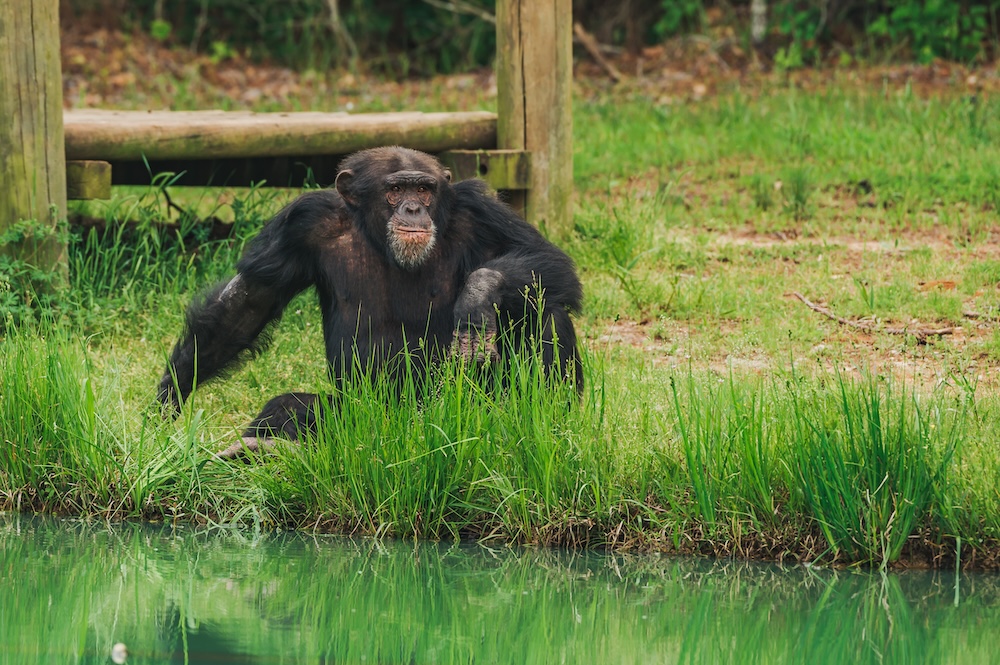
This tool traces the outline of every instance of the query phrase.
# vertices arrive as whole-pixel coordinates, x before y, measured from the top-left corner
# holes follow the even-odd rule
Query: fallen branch
[[[496,24],[496,16],[486,10],[466,2],[459,0],[452,2],[448,2],[441,0],[424,0],[425,4],[457,14],[463,14],[470,15],[492,24]]]
[[[576,38],[581,43],[591,56],[608,74],[615,82],[619,82],[622,78],[621,72],[602,55],[601,49],[596,39],[583,28],[582,24],[576,22],[573,27]]]
[[[961,327],[950,326],[941,328],[926,328],[907,326],[888,326],[884,327],[863,322],[851,320],[837,315],[827,308],[812,302],[800,293],[794,291],[793,295],[811,309],[841,324],[863,332],[870,333],[880,332],[898,335],[913,335],[919,343],[925,343],[928,337],[950,335],[960,331]]]
[[[963,317],[968,319],[994,322],[1000,320],[1000,319],[997,315],[985,314],[975,311],[967,310],[963,312]]]

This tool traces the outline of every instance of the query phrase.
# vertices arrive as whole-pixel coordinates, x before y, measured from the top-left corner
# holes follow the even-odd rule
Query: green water
[[[246,533],[55,520],[0,514],[0,663],[110,663],[113,644],[125,644],[129,663],[987,663],[1000,660],[1000,576],[921,572],[889,575],[743,563],[451,544],[382,542],[291,534],[250,537]]]

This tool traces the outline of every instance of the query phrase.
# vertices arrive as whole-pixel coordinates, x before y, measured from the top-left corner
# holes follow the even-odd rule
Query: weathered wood
[[[66,168],[67,190],[67,198],[71,200],[106,199],[111,199],[111,164],[105,161],[87,160],[78,160],[76,161],[67,161]]]
[[[572,134],[572,0],[554,0],[547,2],[532,0],[497,0],[498,149],[527,150],[532,155],[531,185],[526,194],[526,217],[538,226],[561,230],[569,227],[572,220],[571,200],[573,183]]]
[[[267,157],[314,155],[340,155],[379,145],[400,145],[430,152],[458,149],[494,148],[496,144],[496,114],[487,112],[445,113],[421,113],[417,112],[358,114],[298,112],[294,113],[263,113],[208,111],[181,112],[171,111],[156,112],[92,110],[65,111],[66,155],[68,159],[130,160],[195,159]]]
[[[21,221],[32,220],[54,229],[66,219],[66,188],[63,146],[62,97],[58,0],[3,0],[0,4],[0,232]],[[13,253],[18,259],[44,270],[65,271],[66,246],[53,235],[41,241],[26,241],[15,247],[7,247],[4,251]]]
[[[498,113],[398,113],[382,114],[194,112],[138,112],[83,110],[65,112],[66,154],[70,159],[110,160],[116,184],[124,174],[129,182],[146,176],[144,159],[155,167],[166,166],[172,171],[221,184],[231,183],[230,178],[260,181],[263,171],[270,184],[288,185],[303,172],[331,171],[331,161],[354,151],[378,145],[398,144],[430,152],[500,149],[472,157],[456,155],[456,170],[487,168],[487,180],[498,189],[511,190],[507,200],[524,210],[529,220],[544,228],[565,229],[572,223],[572,0],[537,2],[530,0],[497,0],[497,45]],[[521,155],[496,157],[506,150]]]
[[[524,84],[522,54],[522,37],[520,12],[521,0],[496,0],[496,75],[498,92],[497,101],[498,118],[497,129],[497,149],[525,151]],[[522,190],[509,193],[507,199],[511,206],[524,214],[526,206],[526,192]]]
[[[439,154],[441,160],[452,172],[454,181],[480,177],[495,190],[524,190],[530,185],[530,154],[522,151],[512,150],[454,150]]]

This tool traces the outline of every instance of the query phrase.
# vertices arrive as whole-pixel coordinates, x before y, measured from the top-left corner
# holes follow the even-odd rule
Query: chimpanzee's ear
[[[351,205],[357,205],[357,199],[351,191],[351,186],[354,176],[354,171],[347,169],[339,172],[335,181],[335,185],[337,190],[345,201]]]
[[[452,174],[450,170],[451,169],[444,168],[443,171],[444,180],[449,183],[451,182],[452,178]]]

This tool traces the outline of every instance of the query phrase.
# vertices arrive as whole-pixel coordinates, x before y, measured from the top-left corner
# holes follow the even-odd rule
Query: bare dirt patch
[[[759,376],[789,371],[794,367],[796,371],[815,372],[859,378],[864,375],[890,377],[900,384],[925,392],[948,386],[975,384],[984,389],[1000,388],[1000,366],[986,358],[967,357],[959,364],[955,359],[972,340],[992,333],[993,329],[977,324],[968,325],[947,338],[943,338],[916,350],[881,344],[877,335],[828,328],[825,341],[811,347],[804,355],[791,360],[787,357],[776,359],[759,349],[719,350],[704,356],[692,354],[692,340],[701,334],[696,324],[674,321],[666,325],[666,333],[660,332],[665,324],[620,319],[616,321],[599,322],[596,327],[599,332],[592,338],[591,345],[600,348],[605,345],[631,348],[656,370],[679,371],[709,371],[722,377],[730,374]],[[817,319],[816,325],[829,325]]]
[[[496,96],[496,81],[491,70],[397,82],[345,71],[299,72],[275,63],[253,61],[232,50],[221,56],[196,52],[181,46],[155,40],[145,32],[108,29],[105,17],[76,16],[62,22],[61,41],[66,106],[92,107],[171,108],[178,94],[185,96],[184,107],[216,108],[222,105],[249,108],[265,103],[285,108],[310,108],[318,98],[348,110],[357,104],[418,102],[432,93],[445,110],[468,110]],[[605,55],[622,76],[617,83],[579,44],[576,48],[573,77],[582,96],[613,94],[620,97],[641,96],[663,105],[707,101],[736,89],[752,97],[776,86],[791,86],[807,91],[819,91],[833,85],[878,93],[906,88],[921,97],[948,94],[988,94],[1000,91],[1000,70],[995,62],[975,67],[939,61],[926,65],[828,66],[790,71],[776,70],[767,55],[744,50],[730,34],[717,34],[705,37],[682,37],[632,53],[623,51]]]
[[[703,229],[670,228],[670,242],[701,247],[705,253],[726,259],[705,269],[724,272],[726,280],[746,280],[749,276],[775,270],[775,258],[751,258],[737,250],[775,250],[774,257],[790,255],[797,270],[786,282],[810,285],[788,287],[763,298],[773,301],[762,305],[783,311],[787,323],[780,328],[809,330],[822,341],[808,344],[771,344],[768,351],[746,340],[746,331],[753,328],[762,336],[777,334],[773,318],[768,324],[753,320],[754,312],[743,312],[741,316],[702,322],[666,316],[596,321],[591,337],[596,345],[615,345],[633,350],[655,369],[705,369],[717,373],[761,374],[796,369],[854,375],[869,373],[890,376],[923,390],[961,383],[1000,387],[1000,362],[986,351],[998,328],[997,294],[1000,284],[975,290],[962,284],[964,268],[972,261],[1000,260],[1000,243],[995,233],[972,247],[957,244],[942,227],[898,231],[890,238],[877,239],[841,234],[819,237],[777,232],[763,233],[744,227],[720,232]],[[833,308],[828,315],[809,307],[794,292],[808,287],[808,299],[829,309],[828,297],[851,291],[857,274],[880,275],[886,280],[910,279],[914,301],[941,295],[960,299],[963,311],[955,317],[882,319],[876,316],[849,316]],[[908,261],[912,252],[931,256],[933,276],[918,279],[910,271]],[[822,249],[818,256],[830,259],[828,273],[813,272],[802,246]]]

